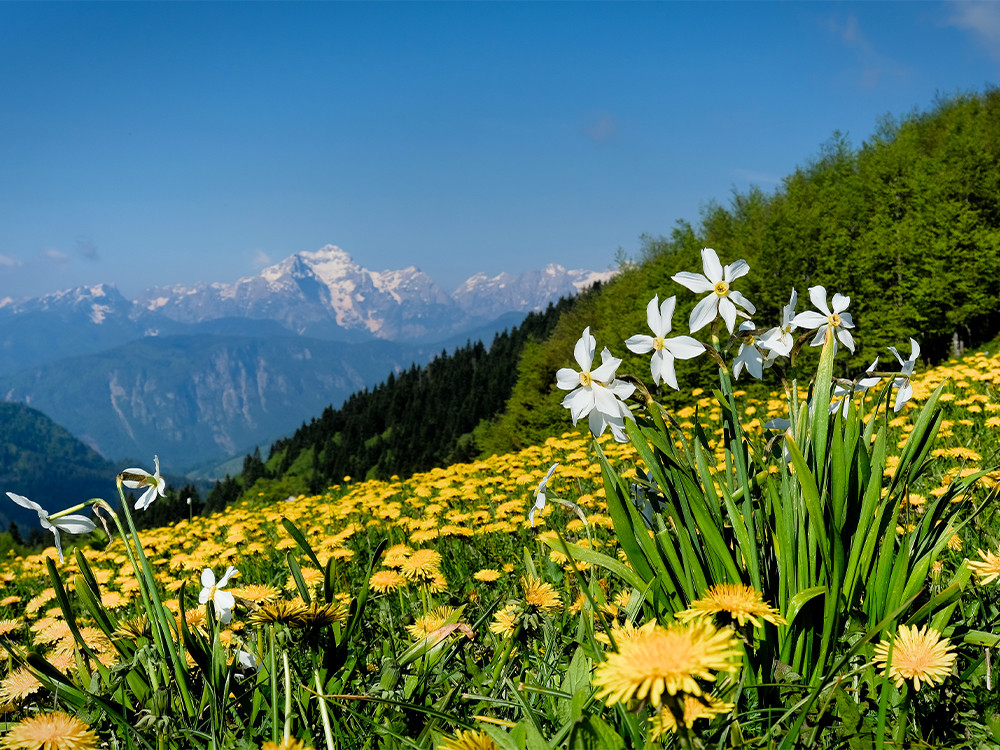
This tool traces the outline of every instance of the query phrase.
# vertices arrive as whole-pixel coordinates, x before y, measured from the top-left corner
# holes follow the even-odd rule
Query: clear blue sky
[[[857,145],[870,136],[881,116],[928,109],[937,95],[979,91],[1000,81],[1000,3],[896,2],[247,3],[1,2],[0,7],[0,298],[32,296],[84,283],[113,282],[129,297],[154,284],[232,281],[296,252],[336,243],[373,271],[417,265],[449,291],[474,272],[522,271],[555,262],[571,268],[607,268],[619,247],[634,254],[642,233],[667,234],[678,219],[697,221],[701,206],[754,184],[772,191],[783,176],[809,161],[837,129]]]

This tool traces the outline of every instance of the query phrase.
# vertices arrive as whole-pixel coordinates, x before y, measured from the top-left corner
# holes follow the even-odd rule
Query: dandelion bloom
[[[894,641],[882,641],[875,648],[875,662],[885,669],[884,674],[894,680],[897,687],[902,687],[904,680],[913,679],[914,689],[919,691],[921,680],[929,684],[940,683],[950,674],[956,658],[952,645],[947,638],[942,638],[940,632],[926,625],[922,630],[914,626],[901,625]],[[891,661],[889,654],[890,646],[892,650]]]
[[[440,571],[439,569],[442,559],[441,555],[435,550],[428,548],[423,548],[415,551],[403,561],[400,567],[402,573],[408,580],[427,582],[431,582]]]
[[[22,701],[41,688],[41,684],[27,667],[20,667],[10,672],[0,683],[0,703],[13,703]]]
[[[473,731],[459,730],[454,738],[444,736],[438,746],[438,750],[499,750],[498,746],[489,735],[482,731]]]
[[[969,561],[968,565],[971,570],[976,573],[979,584],[987,584],[996,581],[1000,576],[1000,555],[994,553],[990,551],[977,550],[983,561]]]
[[[378,593],[385,593],[396,590],[407,583],[406,578],[394,570],[381,570],[374,572],[369,581],[370,587]]]
[[[710,720],[717,715],[727,713],[733,710],[735,704],[725,702],[708,695],[697,697],[685,694],[682,701],[683,715],[682,721],[686,727],[691,728],[697,719],[706,719]],[[664,707],[651,718],[649,738],[655,740],[667,732],[676,732],[678,727],[676,718],[669,708]]]
[[[688,609],[677,614],[678,620],[689,621],[695,618],[720,614],[724,613],[744,627],[748,620],[758,627],[762,626],[761,619],[776,625],[788,624],[778,611],[764,602],[761,593],[749,585],[724,583],[712,586],[707,590],[702,598],[692,602]]]
[[[263,603],[247,617],[247,622],[251,624],[268,624],[281,623],[292,626],[298,626],[302,624],[307,613],[307,607],[301,603],[283,600]]]
[[[494,620],[489,626],[489,630],[494,633],[500,635],[506,635],[514,632],[520,619],[520,613],[517,603],[509,604],[495,613]]]
[[[525,601],[530,607],[547,614],[551,614],[559,610],[562,606],[560,595],[554,589],[550,583],[529,577],[521,577],[521,583],[525,593]]]
[[[97,734],[85,723],[79,719],[62,712],[54,712],[45,714],[39,714],[25,719],[14,726],[0,741],[0,748],[7,750],[95,750],[99,747]]]
[[[456,609],[450,606],[442,605],[432,610],[417,618],[413,624],[406,627],[407,631],[415,641],[425,637],[434,631],[444,626],[449,619],[456,613]]]
[[[230,593],[235,597],[242,600],[256,604],[274,600],[278,598],[281,594],[280,590],[273,586],[260,584],[250,584],[239,587],[230,589]]]
[[[297,739],[288,737],[284,739],[279,743],[275,743],[271,741],[267,741],[261,746],[261,750],[313,750],[312,747]]]
[[[502,574],[498,571],[494,569],[482,569],[473,575],[473,579],[483,582],[492,582],[498,580]]]
[[[716,671],[732,671],[737,665],[732,661],[743,653],[736,635],[729,627],[719,630],[707,620],[700,619],[688,624],[676,623],[667,628],[658,627],[640,637],[622,644],[618,653],[612,653],[596,670],[593,682],[600,687],[595,697],[607,699],[609,703],[624,702],[633,699],[648,699],[654,705],[660,705],[663,692],[673,695],[681,692],[697,696],[703,693],[697,679],[714,681]]]

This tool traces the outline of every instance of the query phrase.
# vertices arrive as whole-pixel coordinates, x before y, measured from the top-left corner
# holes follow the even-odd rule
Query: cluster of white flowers
[[[695,293],[709,293],[693,308],[689,321],[690,332],[694,333],[721,318],[730,334],[736,333],[742,340],[732,364],[733,377],[738,379],[744,370],[757,379],[781,357],[790,357],[796,342],[795,331],[816,331],[810,345],[822,346],[830,332],[835,352],[839,342],[854,353],[855,345],[850,329],[854,328],[853,318],[847,311],[851,298],[836,292],[829,303],[827,289],[818,285],[809,288],[809,297],[815,309],[796,314],[797,294],[793,289],[788,304],[783,307],[781,323],[759,335],[751,317],[756,311],[755,306],[730,285],[750,271],[745,259],[723,266],[715,250],[707,247],[702,250],[703,273],[680,272],[671,279]],[[586,416],[592,432],[597,437],[609,426],[616,440],[626,442],[625,420],[634,418],[623,401],[634,392],[635,386],[615,377],[621,361],[604,348],[600,367],[591,371],[597,341],[587,327],[576,345],[575,355],[580,371],[564,367],[557,372],[557,387],[570,391],[561,404],[570,410],[574,425]],[[637,354],[652,353],[650,368],[654,384],[664,383],[677,390],[675,359],[692,359],[706,350],[706,345],[687,335],[669,337],[677,297],[671,296],[660,303],[658,294],[647,304],[647,323],[653,335],[639,334],[625,340],[626,348]],[[911,339],[911,356],[905,361],[893,346],[889,348],[902,366],[892,385],[896,390],[894,409],[897,413],[913,394],[910,378],[920,350],[917,342]],[[833,410],[842,406],[846,410],[850,395],[873,387],[881,377],[862,378],[851,390],[838,385],[835,389]],[[737,329],[737,318],[745,319]],[[878,359],[867,371],[875,370]]]

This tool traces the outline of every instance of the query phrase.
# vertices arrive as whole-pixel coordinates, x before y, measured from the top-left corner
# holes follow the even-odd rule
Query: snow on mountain
[[[449,294],[415,266],[397,270],[372,271],[357,264],[348,253],[332,244],[316,250],[296,253],[254,275],[229,283],[182,284],[150,288],[130,302],[110,283],[65,290],[22,302],[4,301],[0,304],[0,317],[39,311],[103,328],[113,321],[116,328],[137,330],[137,335],[224,320],[270,321],[295,334],[356,341],[375,338],[394,341],[442,339],[507,313],[539,310],[560,297],[574,294],[596,281],[606,281],[612,273],[567,269],[553,263],[542,270],[492,276],[477,273]]]

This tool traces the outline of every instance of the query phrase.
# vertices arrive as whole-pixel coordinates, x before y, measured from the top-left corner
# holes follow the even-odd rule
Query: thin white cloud
[[[268,254],[260,249],[254,251],[252,259],[252,266],[256,269],[261,269],[271,264],[271,260]]]
[[[18,268],[22,266],[22,262],[19,260],[6,255],[0,254],[0,267],[7,268]]]
[[[992,2],[972,2],[968,0],[954,0],[947,4],[951,12],[947,21],[948,25],[967,31],[977,44],[985,48],[986,52],[995,60],[1000,61],[1000,3]]]
[[[48,259],[57,263],[64,264],[69,262],[70,258],[66,253],[54,248],[47,248],[43,250],[43,255]]]
[[[597,143],[606,143],[612,140],[617,132],[617,122],[614,116],[610,113],[604,112],[591,117],[584,125],[582,129],[583,134],[589,139]]]
[[[856,15],[852,13],[845,18],[827,17],[825,24],[828,31],[842,42],[855,64],[850,73],[861,88],[868,90],[872,90],[884,85],[899,85],[905,83],[910,74],[905,65],[879,51],[864,32]]]

